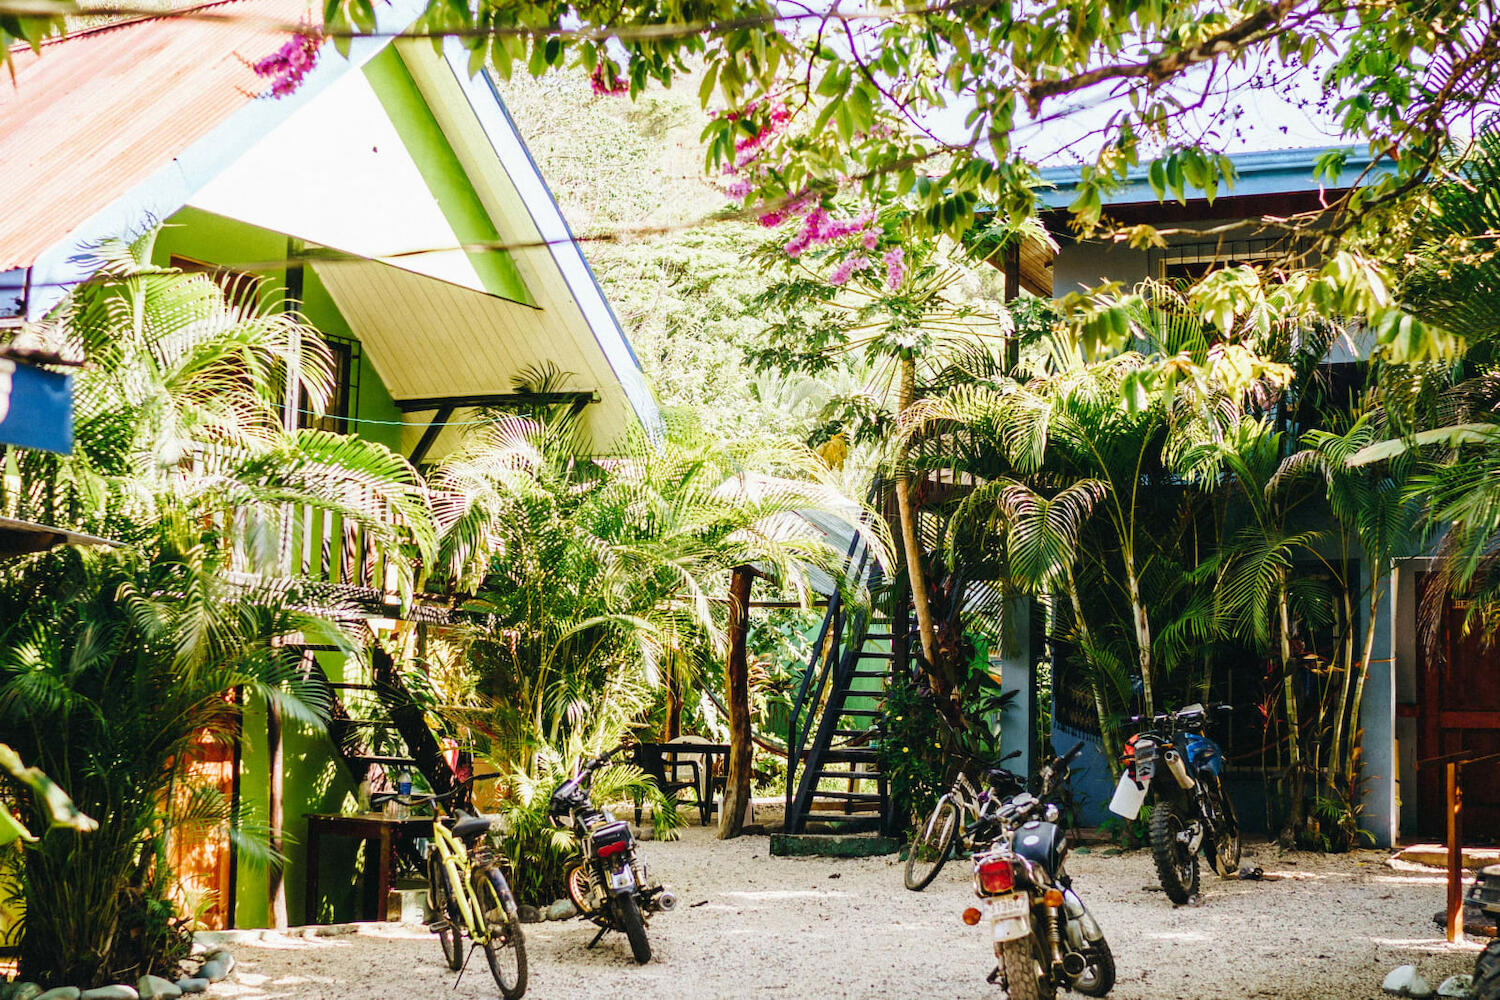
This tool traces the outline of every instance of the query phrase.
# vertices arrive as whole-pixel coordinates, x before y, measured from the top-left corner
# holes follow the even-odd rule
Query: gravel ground
[[[610,934],[592,951],[584,950],[594,930],[582,921],[526,925],[531,981],[528,998],[591,998],[996,998],[1004,993],[984,980],[994,963],[981,929],[963,926],[958,915],[973,898],[965,864],[950,864],[924,893],[905,891],[896,859],[773,858],[764,836],[719,842],[710,830],[689,827],[680,842],[643,844],[650,869],[680,895],[679,909],[654,919],[648,931],[656,954],[647,966],[635,967],[623,936]],[[1391,869],[1380,851],[1333,857],[1283,855],[1261,844],[1247,848],[1247,858],[1275,880],[1222,882],[1205,875],[1203,904],[1175,909],[1158,890],[1148,852],[1074,854],[1068,862],[1077,890],[1101,923],[1115,955],[1120,977],[1111,997],[1126,1000],[1270,997],[1335,999],[1381,997],[1380,980],[1395,965],[1414,962],[1434,987],[1449,974],[1470,971],[1478,946],[1449,947],[1430,918],[1445,899],[1441,873]],[[455,990],[435,939],[418,927],[368,924],[358,935],[326,938],[273,937],[232,947],[239,961],[234,980],[215,991],[242,1000],[382,1000],[432,995],[494,999],[498,994],[479,953]]]

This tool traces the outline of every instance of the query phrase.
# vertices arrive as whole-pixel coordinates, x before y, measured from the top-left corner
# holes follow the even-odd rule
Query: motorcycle
[[[1212,714],[1232,712],[1231,706],[1191,704],[1173,713],[1131,719],[1134,724],[1149,722],[1152,727],[1129,738],[1122,755],[1124,770],[1108,809],[1129,820],[1137,817],[1149,793],[1155,793],[1149,828],[1149,839],[1160,882],[1168,897],[1176,904],[1184,904],[1199,892],[1200,874],[1198,856],[1201,850],[1217,873],[1226,878],[1238,873],[1241,846],[1236,813],[1221,781],[1225,758],[1219,746],[1203,732]]]
[[[1069,848],[1057,805],[1025,791],[989,809],[984,819],[1000,834],[995,843],[972,857],[974,889],[982,905],[964,910],[963,921],[973,927],[987,918],[997,963],[988,980],[1001,983],[1011,1000],[1052,1000],[1059,986],[1093,997],[1104,997],[1115,984],[1115,967],[1111,951],[1098,924],[1073,889],[1065,864]],[[1067,768],[1083,747],[1082,743],[1047,764],[1041,774],[1044,791],[1066,780]]]
[[[652,950],[645,929],[651,914],[673,910],[677,897],[661,884],[652,884],[628,823],[591,803],[591,786],[593,775],[625,748],[621,747],[583,763],[576,774],[553,792],[548,813],[555,825],[572,830],[577,837],[581,853],[566,863],[565,872],[569,894],[580,915],[601,928],[587,947],[592,948],[610,929],[625,933],[637,964],[649,962]]]

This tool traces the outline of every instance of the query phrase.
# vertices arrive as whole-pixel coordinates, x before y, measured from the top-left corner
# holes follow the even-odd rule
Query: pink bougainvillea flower
[[[596,95],[607,96],[616,96],[628,93],[630,89],[629,81],[620,76],[615,66],[610,61],[605,61],[596,66],[590,77],[591,88]]]
[[[855,255],[842,261],[831,274],[829,278],[830,283],[839,286],[846,284],[853,274],[871,267],[871,260],[861,255]]]
[[[734,200],[742,200],[749,195],[753,188],[752,184],[748,180],[742,179],[737,179],[729,184],[725,189],[726,195]]]
[[[886,282],[889,290],[894,291],[903,283],[905,277],[904,250],[899,246],[886,252],[883,258],[886,268]]]
[[[258,76],[271,78],[271,85],[267,95],[279,99],[295,92],[305,77],[316,65],[321,48],[326,39],[318,26],[309,23],[274,52],[250,65]]]

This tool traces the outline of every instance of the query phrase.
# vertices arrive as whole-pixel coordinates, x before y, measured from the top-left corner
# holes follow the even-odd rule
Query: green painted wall
[[[363,67],[366,76],[454,233],[466,244],[497,243],[500,237],[464,170],[395,48],[389,47]],[[503,250],[480,251],[467,254],[486,289],[491,293],[530,305],[535,305],[511,256]]]
[[[354,787],[327,734],[291,721],[283,727],[284,789],[285,886],[290,922],[300,924],[304,913],[306,814],[354,810],[356,802]],[[164,267],[173,255],[262,275],[268,279],[264,293],[268,304],[281,304],[286,279],[281,268],[254,268],[249,265],[283,261],[287,251],[286,236],[192,208],[184,208],[172,217],[157,239],[153,260]],[[265,830],[268,818],[268,751],[265,700],[253,697],[245,707],[241,745],[240,798],[242,823],[247,830]],[[362,844],[331,837],[321,846],[319,917],[326,922],[354,919],[359,895],[357,887],[364,865]],[[399,449],[401,415],[367,355],[362,351],[358,376],[359,390],[353,413],[353,432]],[[263,927],[269,922],[268,871],[242,862],[237,866],[234,916],[237,927]],[[357,340],[314,268],[304,270],[302,312],[313,326],[331,336]],[[319,653],[319,661],[333,682],[369,682],[362,669],[336,654]]]

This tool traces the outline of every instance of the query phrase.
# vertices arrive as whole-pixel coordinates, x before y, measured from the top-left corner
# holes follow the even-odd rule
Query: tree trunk
[[[755,571],[746,565],[735,568],[731,581],[728,630],[729,646],[726,674],[726,706],[729,714],[730,744],[725,789],[721,805],[719,839],[728,839],[740,836],[751,790],[752,740],[748,690],[747,636],[750,597]]]
[[[681,735],[681,721],[683,706],[683,697],[680,679],[676,671],[675,664],[669,664],[667,675],[667,709],[663,737],[663,742],[670,742]]]
[[[924,563],[916,516],[910,497],[910,482],[903,453],[897,456],[895,488],[903,547],[920,641],[929,676],[940,706],[947,701],[952,688],[943,665],[938,662],[936,636],[931,613]],[[909,357],[900,359],[899,412],[903,416],[915,401],[915,360]]]
[[[1352,653],[1354,624],[1347,586],[1345,586],[1342,601],[1348,638],[1343,645],[1345,649],[1343,676],[1340,695],[1336,704],[1336,710],[1330,744],[1329,766],[1330,774],[1328,785],[1333,788],[1342,760],[1342,743],[1345,720],[1349,710],[1354,666]]]
[[[1143,685],[1144,710],[1147,717],[1155,714],[1152,672],[1151,634],[1148,614],[1141,595],[1133,557],[1133,551],[1128,539],[1121,533],[1126,543],[1123,548],[1128,593],[1132,611],[1132,618],[1138,650],[1138,666]]]
[[[1353,696],[1350,703],[1349,734],[1347,744],[1346,761],[1343,765],[1351,795],[1356,783],[1356,760],[1359,749],[1360,717],[1362,697],[1372,655],[1381,590],[1372,584],[1372,590],[1362,655],[1357,668],[1358,675],[1355,681]],[[1331,765],[1338,768],[1341,762],[1334,760]]]
[[[1288,769],[1290,777],[1290,791],[1287,804],[1288,812],[1283,834],[1295,836],[1303,827],[1303,780],[1300,749],[1301,729],[1295,687],[1295,676],[1290,639],[1290,614],[1285,577],[1282,577],[1278,592],[1278,608],[1280,623],[1280,643],[1283,672],[1283,692],[1288,730]]]
[[[1084,659],[1092,669],[1091,687],[1101,736],[1101,741],[1113,780],[1118,780],[1121,766],[1118,744],[1111,726],[1102,692],[1102,677],[1098,668],[1093,664],[1091,652],[1084,655]],[[1067,575],[1067,587],[1082,645],[1087,650],[1092,650],[1092,642],[1081,604],[1072,568],[1068,567]],[[1055,714],[1056,696],[1056,676],[1054,671],[1053,682],[1053,703]]]

